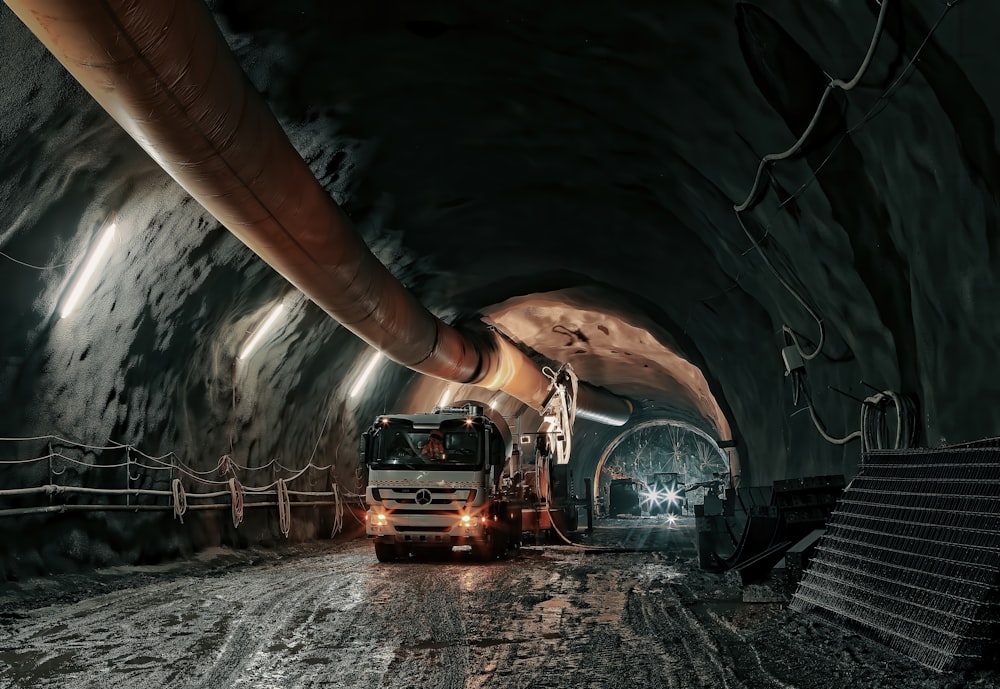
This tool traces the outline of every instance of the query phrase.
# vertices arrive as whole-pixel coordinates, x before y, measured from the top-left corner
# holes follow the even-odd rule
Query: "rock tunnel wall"
[[[304,3],[220,2],[212,4],[237,55],[318,177],[350,215],[379,256],[432,310],[450,319],[469,315],[512,296],[594,280],[659,309],[653,317],[702,368],[737,437],[747,483],[856,470],[861,446],[831,444],[821,439],[784,374],[782,324],[800,333],[807,350],[818,340],[817,325],[763,263],[734,218],[732,204],[747,194],[759,156],[786,148],[801,131],[823,72],[850,75],[867,48],[878,7],[873,3],[780,3],[696,3],[677,10],[652,2],[612,16],[596,3],[567,13],[525,2],[485,8],[387,2],[379,11]],[[0,6],[0,147],[0,242],[6,287],[0,291],[0,436],[21,437],[55,434],[88,444],[127,443],[155,456],[173,452],[208,473],[228,451],[244,467],[314,457],[316,465],[335,463],[338,483],[355,481],[353,432],[402,388],[409,374],[393,369],[380,374],[377,391],[355,405],[342,402],[362,354],[360,344],[307,303],[296,306],[286,326],[234,378],[233,359],[248,331],[289,288],[212,221],[119,131],[4,6]],[[798,157],[773,167],[767,194],[744,222],[779,271],[823,319],[824,353],[805,365],[813,400],[830,433],[841,436],[859,427],[859,401],[872,386],[910,394],[919,402],[918,442],[931,446],[997,434],[1000,382],[991,374],[1000,338],[996,277],[997,219],[996,62],[988,27],[997,25],[1000,10],[988,3],[961,3],[934,29],[943,7],[931,0],[893,4],[873,67],[855,92],[839,95],[816,140]],[[177,522],[169,514],[7,521],[3,573],[11,576],[84,564],[156,559],[217,542],[259,542],[279,537],[274,515],[232,531],[223,514]],[[86,304],[65,321],[56,312],[73,266],[104,222],[114,216],[123,231]],[[47,472],[2,466],[3,486],[37,485]],[[327,532],[319,514],[295,531],[303,538]],[[14,451],[16,460],[48,451],[41,443]],[[803,67],[794,75],[775,68],[793,58]]]

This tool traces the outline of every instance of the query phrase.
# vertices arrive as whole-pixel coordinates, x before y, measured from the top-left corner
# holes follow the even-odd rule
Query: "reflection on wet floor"
[[[189,572],[69,602],[34,605],[0,615],[0,689],[37,689],[143,687],[384,688],[549,689],[743,686],[811,689],[830,686],[830,677],[851,678],[851,687],[917,687],[924,678],[911,668],[883,663],[881,674],[869,672],[866,663],[879,652],[796,621],[782,606],[747,606],[723,576],[698,570],[691,522],[640,518],[598,521],[593,531],[571,534],[577,545],[535,546],[490,564],[453,558],[377,563],[370,542],[339,543],[268,564],[204,576]],[[851,652],[831,654],[831,649],[847,646]],[[643,549],[627,553],[626,543]]]
[[[680,516],[672,523],[664,516],[649,517],[595,519],[593,531],[589,531],[584,527],[565,535],[574,543],[597,548],[613,548],[628,551],[642,552],[661,551],[677,557],[692,558],[697,556],[695,523],[693,516]]]

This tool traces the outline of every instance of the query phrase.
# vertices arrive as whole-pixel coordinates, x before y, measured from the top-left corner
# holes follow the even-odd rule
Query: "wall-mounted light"
[[[74,282],[60,312],[61,318],[66,318],[75,308],[85,289],[93,277],[109,248],[116,231],[116,223],[112,222],[103,232],[86,263]]]
[[[279,301],[271,310],[265,319],[255,330],[241,351],[238,357],[241,361],[248,358],[259,344],[264,336],[270,331],[284,310],[284,304]]]
[[[382,357],[381,353],[376,351],[371,357],[360,375],[352,387],[349,393],[350,398],[356,397],[362,390],[378,364]]]

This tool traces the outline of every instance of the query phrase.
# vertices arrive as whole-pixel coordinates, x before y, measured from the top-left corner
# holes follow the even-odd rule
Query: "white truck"
[[[523,532],[548,530],[552,525],[552,512],[565,510],[565,505],[551,505],[552,486],[544,460],[522,471],[518,445],[512,441],[510,428],[502,416],[474,403],[459,407],[438,408],[429,413],[379,415],[361,437],[361,462],[368,466],[366,535],[373,540],[376,558],[384,563],[406,557],[411,553],[467,549],[478,559],[491,560],[520,545]],[[564,479],[556,485],[564,488],[569,484]],[[440,445],[430,435],[441,436]]]

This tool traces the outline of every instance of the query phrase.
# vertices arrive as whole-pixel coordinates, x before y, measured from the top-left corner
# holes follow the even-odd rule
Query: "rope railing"
[[[89,511],[172,511],[175,518],[183,523],[184,515],[191,511],[231,509],[234,528],[242,524],[245,508],[278,507],[279,529],[287,537],[291,529],[291,508],[334,506],[334,535],[342,530],[343,522],[343,499],[364,497],[357,493],[341,492],[333,473],[334,464],[318,465],[310,461],[301,468],[288,467],[275,458],[262,465],[253,467],[241,465],[228,454],[222,455],[214,469],[199,470],[187,465],[172,451],[162,455],[148,454],[131,445],[111,441],[105,445],[80,443],[55,435],[26,437],[0,437],[0,443],[47,443],[47,453],[20,459],[0,459],[0,469],[48,462],[49,482],[35,486],[0,489],[0,499],[37,496],[78,495],[124,496],[126,504],[54,504],[0,508],[0,518],[38,514]],[[71,464],[89,470],[126,469],[124,488],[102,488],[67,485],[55,478],[63,475]],[[331,490],[291,490],[288,485],[311,471],[330,471]],[[170,472],[170,488],[166,490],[132,487],[144,477],[139,469],[151,472]],[[258,472],[267,469],[288,474],[263,485],[245,485],[237,478],[238,473]],[[125,461],[106,463],[88,461],[68,454],[72,449],[87,453],[123,452]],[[131,501],[141,496],[166,497],[168,504],[138,504]],[[189,500],[204,501],[228,496],[228,502],[214,502],[207,504],[189,504]],[[185,483],[207,487],[207,491],[187,492]]]

